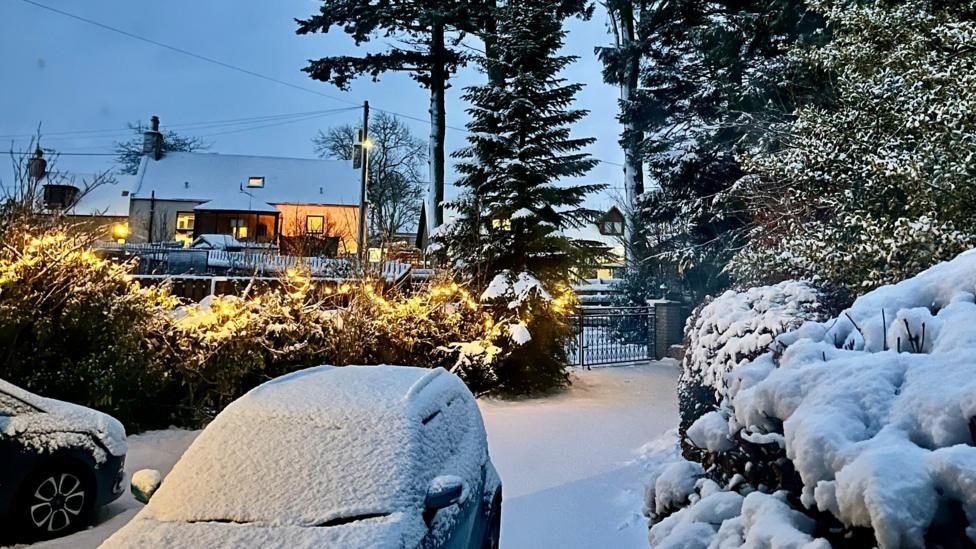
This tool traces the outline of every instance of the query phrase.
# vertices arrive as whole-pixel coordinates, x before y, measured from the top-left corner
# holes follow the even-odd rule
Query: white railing
[[[208,266],[215,267],[252,270],[258,272],[265,272],[280,273],[292,268],[307,268],[314,276],[343,276],[349,274],[351,267],[349,261],[343,259],[316,257],[303,257],[264,253],[242,252],[230,252],[222,250],[208,250]]]

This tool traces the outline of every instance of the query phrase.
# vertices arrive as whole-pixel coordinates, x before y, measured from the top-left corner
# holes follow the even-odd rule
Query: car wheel
[[[87,476],[73,468],[63,466],[43,469],[30,477],[24,486],[18,499],[16,514],[22,535],[30,539],[44,539],[60,536],[73,531],[86,523],[94,506],[94,490]]]
[[[501,509],[501,494],[497,493],[493,501],[491,512],[489,519],[489,525],[483,545],[483,549],[498,549],[500,541]]]

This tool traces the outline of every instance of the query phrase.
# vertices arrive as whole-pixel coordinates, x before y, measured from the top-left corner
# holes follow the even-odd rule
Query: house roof
[[[126,217],[129,213],[129,196],[122,194],[131,190],[134,180],[132,175],[113,175],[114,181],[107,181],[97,185],[78,200],[68,213],[72,215],[98,215]],[[81,190],[88,183],[94,182],[97,176],[93,174],[75,174],[70,178],[56,183],[73,185]]]
[[[133,194],[134,198],[148,199],[154,192],[157,199],[207,202],[245,190],[257,201],[272,204],[318,204],[359,205],[360,174],[346,160],[306,159],[207,153],[168,152],[158,161],[146,156],[141,161]],[[264,187],[247,187],[250,177],[264,177]]]
[[[242,191],[238,190],[223,194],[214,199],[196,206],[193,210],[214,211],[230,211],[262,213],[268,213],[277,214],[278,210],[274,206],[253,197],[251,191]]]

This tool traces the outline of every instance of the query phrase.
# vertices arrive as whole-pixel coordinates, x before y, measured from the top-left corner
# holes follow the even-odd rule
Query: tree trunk
[[[645,237],[635,221],[637,198],[644,192],[642,159],[639,150],[643,134],[628,117],[624,115],[623,120],[622,144],[624,153],[624,184],[626,192],[626,210],[628,218],[626,225],[627,259],[642,259]],[[640,52],[635,46],[636,39],[635,0],[623,0],[606,4],[612,20],[616,47],[626,54],[626,62],[620,80],[620,103],[621,115],[629,110],[631,101],[638,89],[640,70]],[[642,3],[638,10],[643,11]]]
[[[429,164],[430,170],[430,180],[426,200],[426,215],[428,237],[443,221],[443,212],[445,165],[444,145],[445,133],[445,88],[446,84],[445,63],[444,25],[441,20],[435,19],[432,30],[431,45],[431,74],[430,89],[431,103],[430,110],[431,124]]]
[[[496,61],[497,57],[497,5],[495,0],[487,0],[488,7],[483,26],[484,31],[483,38],[485,49],[485,54],[487,65],[487,74],[489,83],[497,85],[501,85],[503,80],[499,70],[500,66]]]

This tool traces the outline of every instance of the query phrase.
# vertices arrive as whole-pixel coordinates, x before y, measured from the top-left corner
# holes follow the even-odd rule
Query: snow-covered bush
[[[687,321],[685,331],[685,351],[678,391],[681,417],[680,429],[682,433],[698,418],[717,407],[726,396],[726,377],[729,372],[766,352],[776,336],[798,327],[805,321],[822,319],[825,312],[824,293],[804,282],[786,281],[773,286],[750,288],[742,291],[730,290],[715,298],[709,299],[695,310]]]
[[[128,275],[131,266],[102,259],[90,250],[86,239],[57,230],[11,238],[0,251],[0,378],[39,393],[105,410],[124,422],[131,431],[174,424],[200,425],[248,390],[266,380],[305,367],[321,364],[402,364],[453,369],[477,392],[518,385],[511,377],[525,372],[499,366],[510,353],[533,340],[534,334],[520,318],[521,307],[498,314],[486,309],[464,288],[447,279],[411,291],[383,290],[381,280],[342,285],[337,289],[315,290],[307,273],[288,269],[277,286],[239,296],[211,296],[198,303],[180,303],[162,287],[140,288]],[[535,291],[530,289],[518,301],[535,299]]]
[[[497,389],[503,392],[521,394],[545,391],[565,385],[568,381],[567,366],[567,341],[573,335],[565,317],[575,304],[575,297],[569,287],[557,287],[549,289],[536,277],[526,272],[514,273],[506,270],[496,274],[479,298],[495,320],[522,327],[509,331],[510,337],[516,348],[496,362],[495,371],[497,378]]]
[[[89,249],[85,235],[70,234],[62,230],[34,231],[22,229],[7,235],[0,252],[0,378],[42,395],[87,405],[109,412],[132,427],[145,423],[151,414],[143,404],[143,399],[153,399],[160,391],[160,381],[151,373],[159,356],[151,335],[159,330],[165,314],[176,302],[164,290],[141,288],[128,277],[129,267],[100,258]]]
[[[159,373],[162,377],[176,381],[183,390],[179,405],[180,423],[197,424],[212,417],[225,406],[251,388],[268,379],[300,368],[319,364],[333,357],[330,352],[336,334],[335,313],[325,301],[311,291],[310,280],[306,273],[290,270],[281,279],[281,287],[251,295],[247,292],[242,296],[209,296],[199,303],[183,305],[169,313],[166,329],[155,335],[166,342],[162,347],[164,367]]]
[[[803,535],[791,546],[827,546],[808,537],[821,536],[840,548],[876,545],[883,547],[964,547],[976,543],[976,379],[972,359],[976,351],[976,251],[970,251],[895,285],[881,287],[858,298],[851,307],[830,321],[808,323],[775,339],[778,348],[734,369],[728,376],[728,408],[698,419],[689,430],[696,442],[721,456],[726,440],[745,440],[756,446],[766,447],[794,472],[796,486],[770,486],[744,481],[758,462],[742,462],[739,476],[724,483],[723,493],[786,490],[776,495],[748,494],[737,516],[707,519],[709,507],[694,510],[715,496],[688,497],[692,505],[654,526],[650,536],[662,546],[679,543],[681,532],[694,532],[703,545],[718,547],[730,532],[739,532],[729,546],[738,546],[751,535],[750,525],[780,517]],[[749,518],[746,503],[751,499],[764,501]],[[713,479],[717,468],[705,465],[706,475]]]
[[[403,364],[431,368],[441,366],[458,374],[475,393],[494,389],[498,383],[496,372],[497,363],[513,345],[509,343],[507,324],[495,322],[468,289],[446,277],[434,281],[428,286],[409,293],[393,292],[383,297],[367,284],[355,290],[348,306],[337,312],[338,329],[330,351],[333,364]]]

